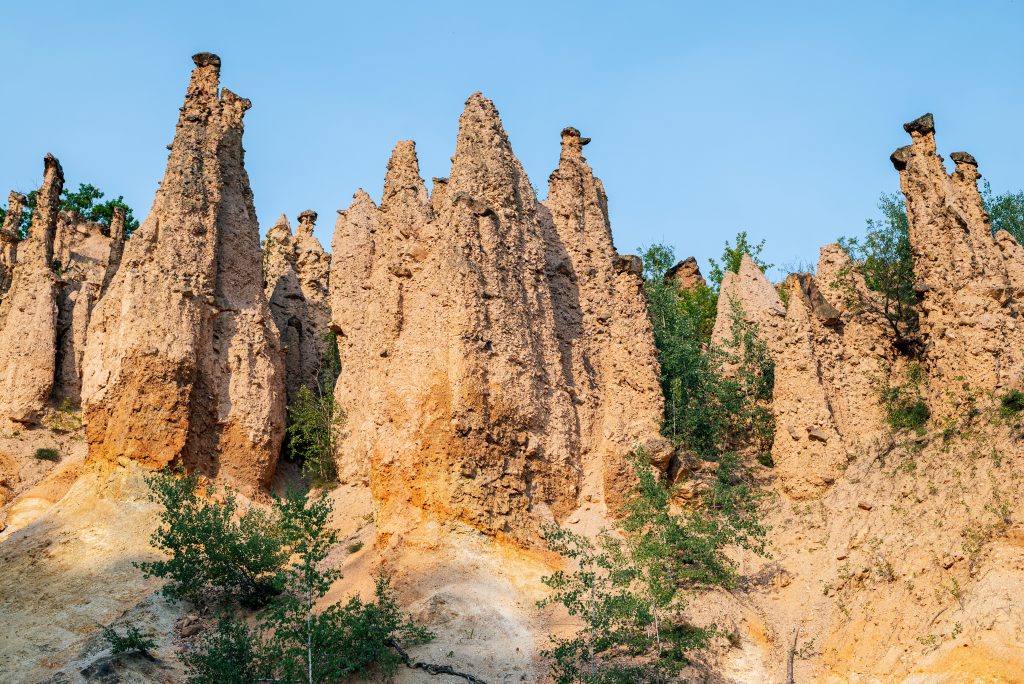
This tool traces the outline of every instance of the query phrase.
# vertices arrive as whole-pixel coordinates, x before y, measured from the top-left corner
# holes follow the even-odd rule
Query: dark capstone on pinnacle
[[[298,214],[298,220],[302,223],[304,218],[309,220],[310,223],[315,223],[318,217],[318,212],[308,209]]]
[[[894,151],[890,157],[890,159],[897,171],[901,171],[906,168],[909,161],[912,146],[904,146]]]
[[[580,145],[584,146],[591,142],[591,138],[587,137],[582,137],[579,130],[574,127],[566,127],[561,132],[561,138],[570,137],[575,137],[580,139]]]
[[[927,113],[910,122],[903,125],[904,129],[907,133],[911,133],[916,132],[924,135],[930,133],[934,133],[934,122],[932,113]]]
[[[971,165],[977,167],[979,162],[970,154],[966,152],[960,151],[958,152],[952,152],[949,157],[957,164],[962,164],[960,163]]]
[[[208,52],[201,52],[193,55],[192,59],[196,66],[201,67],[212,65],[219,68],[221,65],[221,61],[218,55]]]

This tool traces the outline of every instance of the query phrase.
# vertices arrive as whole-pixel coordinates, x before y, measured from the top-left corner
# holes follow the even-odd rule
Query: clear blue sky
[[[560,129],[571,124],[593,139],[586,155],[608,190],[616,244],[623,253],[663,240],[705,264],[738,229],[768,240],[768,261],[816,260],[818,247],[839,235],[860,233],[881,192],[898,189],[888,154],[908,141],[900,124],[930,110],[935,114],[941,153],[964,149],[974,154],[997,192],[1024,186],[1024,1],[938,2],[531,2],[197,2],[172,2],[4,2],[5,33],[0,41],[4,83],[0,120],[0,190],[33,188],[40,182],[44,152],[57,154],[72,185],[85,181],[126,198],[140,218],[148,212],[164,163],[195,51],[216,51],[223,59],[222,84],[254,102],[246,120],[247,165],[263,230],[283,211],[293,218],[306,207],[320,212],[319,237],[329,246],[336,210],[346,207],[358,186],[379,199],[389,150],[398,139],[416,139],[424,177],[447,175],[461,107],[468,94],[480,89],[496,103],[516,151],[542,195],[558,158]]]

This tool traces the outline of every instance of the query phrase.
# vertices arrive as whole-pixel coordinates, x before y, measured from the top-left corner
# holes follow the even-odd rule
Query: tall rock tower
[[[220,58],[207,52],[194,55],[195,66],[181,111],[164,178],[147,219],[126,244],[121,266],[92,315],[84,361],[83,402],[90,453],[92,459],[132,458],[154,468],[178,461],[248,489],[270,480],[278,457],[284,424],[284,378],[279,340],[262,287],[259,233],[242,149],[243,115],[251,103],[226,89],[218,90]]]

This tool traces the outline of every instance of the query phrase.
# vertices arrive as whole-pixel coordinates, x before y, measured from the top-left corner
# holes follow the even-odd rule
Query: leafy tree
[[[334,457],[338,432],[343,427],[346,417],[344,411],[336,405],[333,392],[334,386],[341,369],[336,334],[332,332],[325,336],[325,352],[318,375],[316,388],[302,386],[288,409],[290,423],[287,429],[288,445],[291,456],[302,459],[302,474],[316,483],[327,484],[336,481],[337,475]]]
[[[774,367],[755,326],[746,324],[737,305],[731,308],[730,338],[722,349],[711,344],[711,334],[715,323],[718,295],[706,286],[682,290],[675,281],[663,276],[675,259],[672,249],[664,245],[655,245],[644,252],[645,278],[644,288],[660,363],[662,389],[665,399],[664,435],[705,457],[713,457],[724,450],[737,449],[750,445],[766,449],[775,428],[768,406],[774,384]]]
[[[712,288],[717,292],[720,288],[727,271],[738,273],[740,268],[743,256],[747,254],[764,273],[774,266],[763,261],[760,256],[765,245],[765,240],[755,243],[750,242],[746,231],[740,231],[736,237],[736,245],[732,247],[727,239],[720,262],[713,258],[709,259],[710,265],[709,278],[712,284]]]
[[[384,575],[377,577],[374,601],[364,602],[357,595],[318,611],[317,604],[341,575],[338,570],[323,567],[327,556],[338,541],[337,532],[328,526],[331,506],[328,498],[310,500],[306,495],[292,494],[277,503],[281,531],[292,559],[283,573],[283,591],[258,617],[254,627],[227,615],[221,617],[216,630],[203,641],[198,649],[184,656],[192,684],[259,681],[302,682],[306,684],[333,683],[345,678],[374,672],[389,676],[404,660],[395,645],[420,643],[431,638],[429,631],[416,625],[400,610],[388,580]]]
[[[553,593],[539,605],[559,604],[584,624],[577,633],[569,637],[552,637],[552,648],[547,651],[555,681],[561,684],[586,683],[669,682],[688,663],[687,653],[706,644],[716,628],[690,625],[682,615],[691,592],[716,587],[732,587],[736,576],[735,565],[725,551],[734,544],[763,554],[766,530],[756,521],[755,498],[739,473],[738,459],[732,454],[722,459],[715,477],[694,506],[675,508],[672,502],[677,492],[658,479],[641,452],[633,461],[638,481],[624,509],[618,531],[603,531],[594,541],[553,524],[542,530],[549,547],[576,564],[575,570],[559,571],[542,579]]]
[[[998,195],[994,195],[987,179],[983,184],[982,197],[984,206],[989,215],[992,226],[993,234],[999,230],[1007,230],[1019,243],[1024,243],[1024,191],[1019,191],[1015,193],[1009,192]]]
[[[881,195],[879,206],[883,216],[880,220],[868,219],[865,238],[839,238],[838,243],[850,257],[851,263],[839,272],[835,284],[843,293],[850,310],[871,312],[884,318],[894,335],[898,347],[909,350],[919,327],[917,301],[914,285],[913,263],[905,204],[902,194]],[[862,277],[868,293],[858,286],[856,275]]]
[[[152,499],[163,505],[161,525],[151,537],[153,546],[169,554],[168,559],[136,564],[146,575],[170,579],[163,592],[173,599],[185,599],[199,605],[211,590],[219,591],[227,601],[239,600],[244,606],[263,606],[283,589],[284,568],[291,551],[280,518],[280,506],[269,514],[256,506],[250,507],[239,515],[237,498],[229,491],[221,501],[217,500],[212,485],[200,490],[198,475],[161,472],[148,477]]]
[[[132,210],[124,201],[122,196],[103,202],[98,202],[106,195],[92,184],[80,184],[78,190],[73,191],[66,187],[62,190],[59,208],[66,211],[74,211],[85,220],[98,223],[109,227],[113,219],[114,209],[120,207],[125,211],[125,236],[129,237],[139,226],[139,221],[135,218]],[[22,217],[19,227],[19,236],[22,240],[27,237],[32,215],[36,206],[37,191],[33,190],[26,194],[26,203],[22,210]],[[6,215],[6,209],[0,207],[0,223]]]

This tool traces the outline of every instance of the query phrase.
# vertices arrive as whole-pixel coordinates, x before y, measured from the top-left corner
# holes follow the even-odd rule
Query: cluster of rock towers
[[[464,523],[493,534],[525,539],[540,519],[562,518],[586,501],[613,507],[629,484],[629,455],[638,445],[662,465],[671,447],[658,436],[663,407],[658,366],[637,257],[619,256],[613,245],[604,190],[582,154],[589,140],[571,127],[562,131],[559,167],[550,175],[547,201],[538,201],[491,102],[478,93],[466,100],[449,177],[435,179],[428,193],[411,140],[397,143],[390,159],[379,206],[361,189],[337,219],[330,257],[313,235],[316,213],[301,212],[295,233],[282,215],[262,245],[242,149],[243,117],[250,102],[219,86],[220,58],[198,53],[160,187],[144,224],[126,241],[122,213],[106,228],[57,211],[63,179],[59,162],[48,155],[28,238],[19,242],[16,223],[24,198],[12,193],[0,246],[0,418],[29,425],[57,402],[81,403],[91,461],[110,464],[126,457],[153,469],[178,463],[252,492],[267,485],[274,475],[286,424],[285,406],[304,385],[331,393],[347,416],[336,457],[342,480],[371,488],[384,522],[420,516]],[[835,479],[847,454],[868,444],[881,432],[883,419],[871,379],[905,364],[882,320],[847,306],[834,281],[849,259],[832,244],[822,249],[817,275],[796,274],[785,281],[788,305],[749,258],[722,283],[716,341],[724,340],[733,301],[758,326],[776,363],[774,408],[777,430],[773,453],[785,492],[797,498],[817,495]],[[977,189],[977,162],[965,152],[951,155],[958,167],[950,178],[937,154],[930,115],[907,125],[913,143],[893,155],[907,200],[929,375],[936,389],[965,375],[986,389],[1007,386],[1018,379],[1023,331],[1017,323],[1024,279],[1024,253],[1010,235],[992,236]],[[321,359],[336,339],[343,369],[335,388],[319,387]],[[683,288],[703,282],[692,258],[671,272]]]

